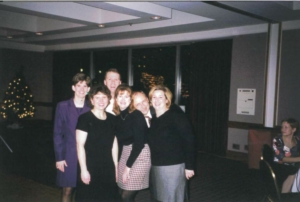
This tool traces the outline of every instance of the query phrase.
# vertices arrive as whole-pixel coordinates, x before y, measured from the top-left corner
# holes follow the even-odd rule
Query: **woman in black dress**
[[[109,113],[104,112],[110,100],[110,92],[106,86],[101,85],[92,88],[89,95],[92,106],[92,110],[86,113],[82,114],[79,118],[76,129],[77,150],[80,169],[80,177],[78,177],[76,196],[76,201],[82,201],[86,202],[93,201],[106,201],[108,202],[117,200],[118,190],[116,182],[117,172],[118,144],[115,135],[115,117]]]
[[[136,194],[137,196],[138,191],[149,187],[149,173],[151,164],[149,147],[146,141],[146,135],[148,128],[146,121],[143,114],[138,110],[134,110],[134,108],[130,107],[132,90],[127,84],[122,84],[118,86],[115,92],[114,112],[117,116],[117,136],[120,143],[120,148],[122,148],[122,153],[119,161],[118,176],[118,185],[120,189],[121,196],[123,201],[134,201]]]

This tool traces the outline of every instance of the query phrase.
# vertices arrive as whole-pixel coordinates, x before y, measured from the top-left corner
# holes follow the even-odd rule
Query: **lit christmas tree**
[[[7,119],[9,124],[18,124],[21,118],[22,119],[29,117],[33,117],[34,115],[33,96],[28,86],[25,81],[25,78],[23,74],[23,67],[21,67],[19,72],[16,75],[9,83],[8,87],[5,93],[2,106],[1,105],[0,113],[4,119]],[[18,128],[18,125],[16,125],[13,127]]]
[[[164,83],[164,77],[160,75],[156,76],[153,75],[148,73],[142,72],[141,75],[142,73],[142,78],[140,80],[143,84],[145,89],[151,89],[153,86],[158,85],[163,85]]]

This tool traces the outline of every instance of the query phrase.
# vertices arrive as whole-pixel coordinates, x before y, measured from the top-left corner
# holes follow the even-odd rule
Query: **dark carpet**
[[[55,177],[56,173],[52,137],[53,126],[51,122],[43,121],[28,121],[23,123],[23,129],[7,129],[4,124],[0,124],[0,134],[11,148],[13,150],[13,154],[7,149],[5,144],[0,139],[0,173],[7,175],[11,175],[22,178],[26,178],[52,188],[57,188],[55,185]],[[199,151],[197,158],[197,163],[196,176],[189,181],[189,194],[191,202],[196,202],[200,201],[204,202],[217,201],[223,202],[246,201],[260,201],[264,198],[263,189],[260,179],[259,171],[254,169],[248,169],[248,165],[242,162],[228,159]],[[147,189],[139,192],[136,202],[145,202],[150,201],[149,189]],[[0,187],[4,185],[0,178]]]

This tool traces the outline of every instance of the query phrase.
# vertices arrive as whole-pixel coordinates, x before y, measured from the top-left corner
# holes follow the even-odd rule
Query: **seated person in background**
[[[288,118],[283,120],[281,126],[281,134],[277,137],[273,139],[273,148],[275,152],[274,161],[275,162],[274,166],[274,170],[280,181],[280,177],[284,181],[282,185],[282,193],[286,193],[290,192],[293,182],[295,178],[295,175],[299,168],[298,164],[300,161],[299,151],[300,147],[300,137],[293,135],[298,131],[299,125],[298,121],[292,118]]]

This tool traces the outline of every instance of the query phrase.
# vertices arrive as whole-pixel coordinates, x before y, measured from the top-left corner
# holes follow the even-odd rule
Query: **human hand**
[[[91,179],[90,175],[88,171],[82,171],[81,174],[81,180],[82,180],[84,184],[89,184],[90,183],[90,179]]]
[[[62,172],[64,172],[64,167],[66,166],[67,168],[67,164],[65,160],[61,161],[56,162],[56,168]]]
[[[185,169],[185,175],[188,180],[194,176],[194,170],[189,170]]]
[[[123,183],[124,183],[128,182],[126,181],[130,179],[129,174],[130,170],[131,169],[126,166],[122,177]]]

